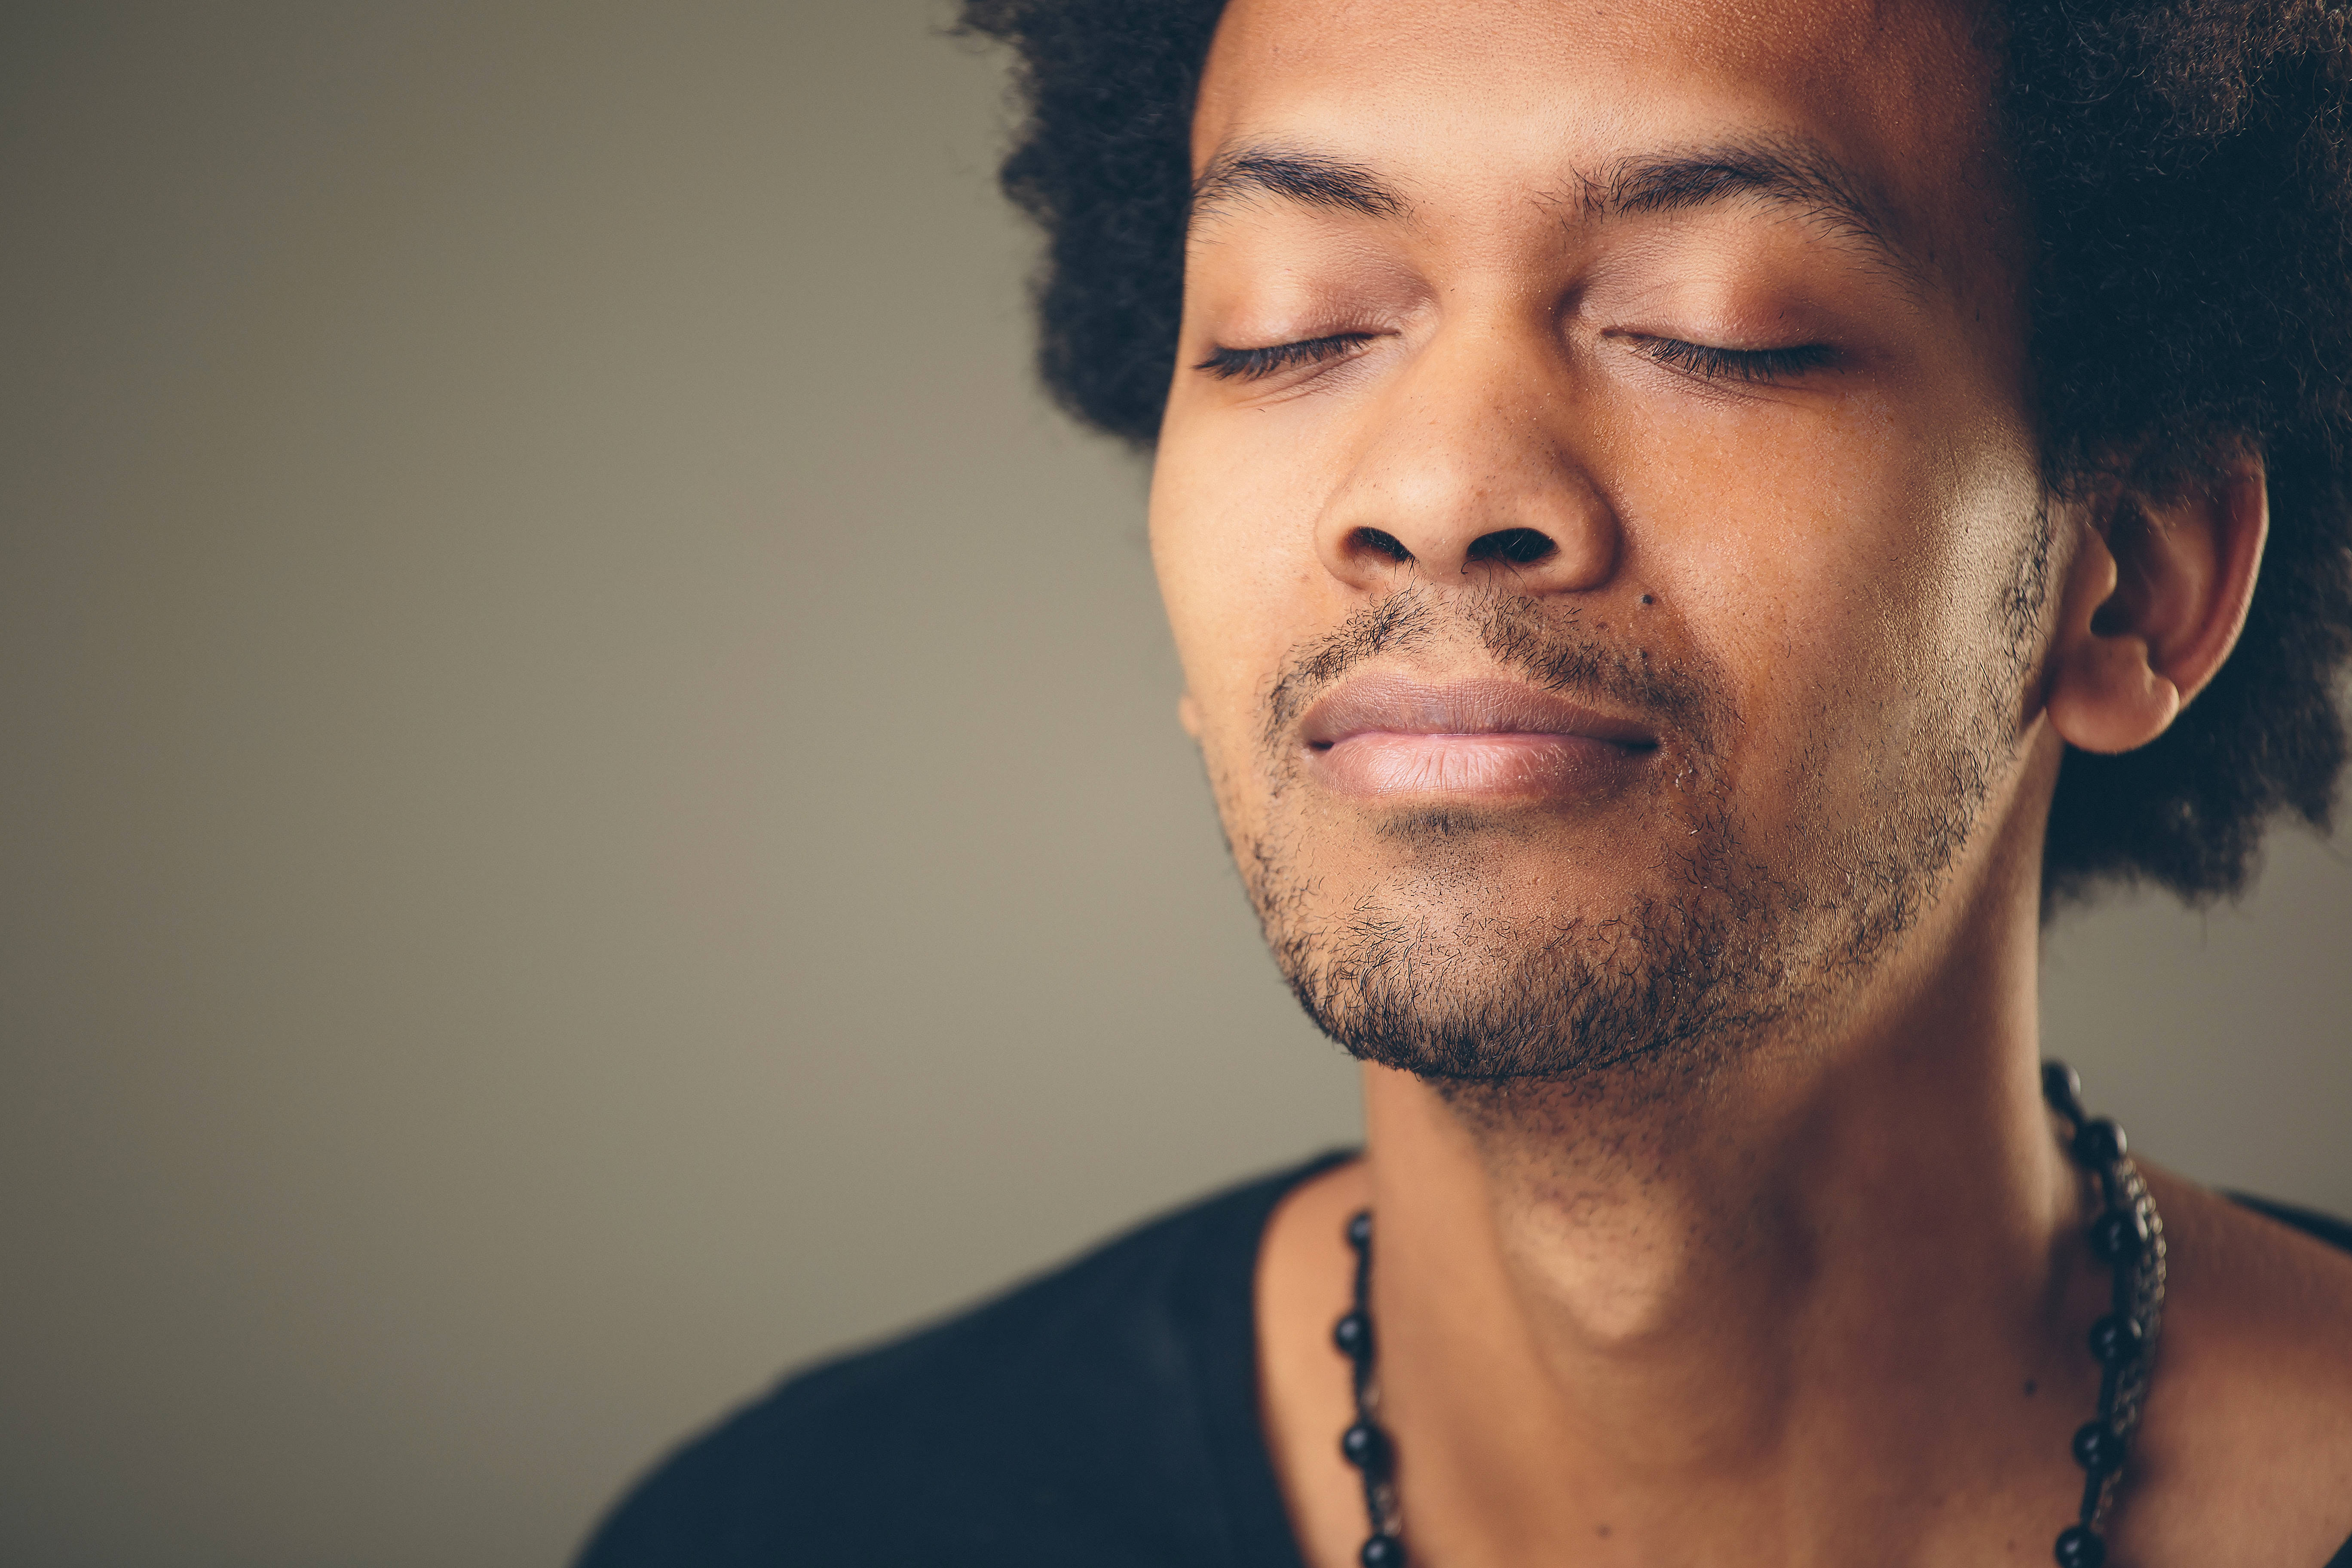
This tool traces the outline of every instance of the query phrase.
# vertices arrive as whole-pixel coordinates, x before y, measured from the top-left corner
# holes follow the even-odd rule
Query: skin
[[[1713,803],[1760,870],[1831,912],[1853,901],[1852,857],[1919,791],[1918,764],[1969,714],[1979,779],[1948,855],[1922,871],[1900,929],[1860,963],[1837,964],[1829,916],[1788,925],[1796,1005],[1690,1061],[1472,1089],[1367,1066],[1367,1155],[1296,1191],[1269,1226],[1256,1284],[1263,1419],[1307,1562],[1351,1563],[1365,1520],[1335,1439],[1352,1412],[1328,1330],[1349,1299],[1345,1216],[1375,1209],[1384,1421],[1398,1443],[1407,1541],[1416,1563],[2043,1563],[2080,1491],[2066,1444],[2097,1391],[2082,1340],[2105,1284],[2079,1243],[2086,1200],[2038,1102],[2035,1000],[2041,839],[2063,747],[2126,751],[2158,735],[2227,657],[2252,594],[2267,516],[2259,459],[2220,453],[2214,478],[2171,495],[2045,496],[2034,454],[2020,305],[2021,242],[1986,110],[1993,68],[1959,12],[1930,5],[1234,0],[1218,32],[1195,112],[1195,170],[1251,147],[1307,152],[1370,172],[1397,200],[1378,213],[1231,190],[1195,217],[1180,348],[1151,496],[1153,552],[1189,688],[1182,703],[1243,866],[1286,857],[1309,944],[1366,910],[1410,922],[1475,990],[1528,931],[1591,930],[1647,899],[1695,897],[1669,870],[1698,817],[1673,773],[1689,739],[1652,713],[1661,743],[1569,788],[1351,795],[1313,756],[1266,744],[1268,695],[1298,653],[1400,592],[1440,606],[1505,592],[1610,647],[1706,675],[1723,721],[1706,748]],[[2149,1568],[2322,1563],[2352,1525],[2352,1261],[2151,1169],[2173,1250],[2162,1351],[2109,1559]],[[1883,250],[1785,203],[1731,198],[1677,212],[1604,215],[1575,195],[1626,158],[1758,137],[1815,149],[1848,175],[1887,241]],[[1823,342],[1829,359],[1774,381],[1706,376],[1659,354],[1668,341],[1759,350]],[[1475,642],[1449,637],[1372,665],[1427,680],[1507,674]],[[1340,335],[1343,351],[1244,378],[1195,369],[1213,354]],[[2038,574],[2022,645],[2000,624],[2024,561]],[[1506,561],[1477,544],[1512,529],[1542,535],[1540,558]]]

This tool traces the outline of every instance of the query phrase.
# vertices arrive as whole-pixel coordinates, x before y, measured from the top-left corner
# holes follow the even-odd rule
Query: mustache
[[[1704,753],[1729,711],[1720,679],[1693,658],[1673,664],[1601,639],[1582,627],[1580,608],[1549,606],[1536,598],[1493,590],[1442,595],[1423,584],[1413,584],[1362,605],[1331,632],[1297,646],[1286,658],[1266,698],[1264,744],[1277,753],[1321,693],[1361,666],[1381,656],[1404,654],[1466,637],[1495,660],[1544,692],[1582,692],[1633,712],[1664,733],[1675,732]]]

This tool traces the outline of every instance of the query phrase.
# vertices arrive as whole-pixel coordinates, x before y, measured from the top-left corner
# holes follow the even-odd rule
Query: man
[[[1155,449],[1151,538],[1188,688],[1181,708],[1276,957],[1318,1023],[1365,1062],[1366,1150],[1198,1206],[930,1333],[802,1376],[670,1461],[607,1525],[586,1562],[1302,1565],[2031,1563],[2292,1568],[2352,1558],[2352,1258],[2301,1229],[2146,1167],[2038,1066],[2035,960],[2044,910],[2108,878],[2147,877],[2195,899],[2236,890],[2271,814],[2325,820],[2345,750],[2334,685],[2352,635],[2350,21],[2322,3],[2113,8],[1731,0],[992,0],[971,20],[1021,47],[1033,116],[1006,182],[1049,230],[1045,371],[1079,414]]]

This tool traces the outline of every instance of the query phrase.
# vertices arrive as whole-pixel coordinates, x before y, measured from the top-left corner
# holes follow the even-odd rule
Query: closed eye
[[[1667,338],[1643,336],[1634,340],[1639,352],[1659,363],[1705,380],[1767,384],[1794,379],[1832,362],[1835,353],[1828,344],[1803,344],[1760,350],[1731,349]],[[1279,344],[1245,348],[1217,347],[1194,368],[1224,380],[1255,380],[1286,370],[1352,355],[1373,338],[1370,333],[1339,333]]]
[[[1224,379],[1255,380],[1288,369],[1345,357],[1355,353],[1374,335],[1368,333],[1339,333],[1279,344],[1249,348],[1216,348],[1193,368]]]
[[[1635,339],[1637,350],[1662,365],[1706,380],[1722,382],[1774,383],[1795,379],[1834,360],[1835,353],[1828,344],[1804,344],[1760,350],[1729,349],[1665,338],[1642,337]]]

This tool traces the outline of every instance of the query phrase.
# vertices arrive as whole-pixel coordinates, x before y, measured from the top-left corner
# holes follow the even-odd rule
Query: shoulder
[[[2324,1564],[2352,1532],[2352,1231],[2323,1216],[2265,1213],[2183,1182],[2150,1173],[2167,1232],[2169,1280],[2164,1330],[2123,1516],[2148,1544],[2133,1561],[2212,1564]]]
[[[783,1562],[1152,1564],[1223,1555],[1219,1434],[1235,1419],[1253,1420],[1251,1279],[1265,1215],[1310,1166],[1225,1193],[1150,1224],[1003,1296],[934,1327],[797,1374],[670,1456],[621,1503],[590,1542],[579,1568],[645,1568]]]

